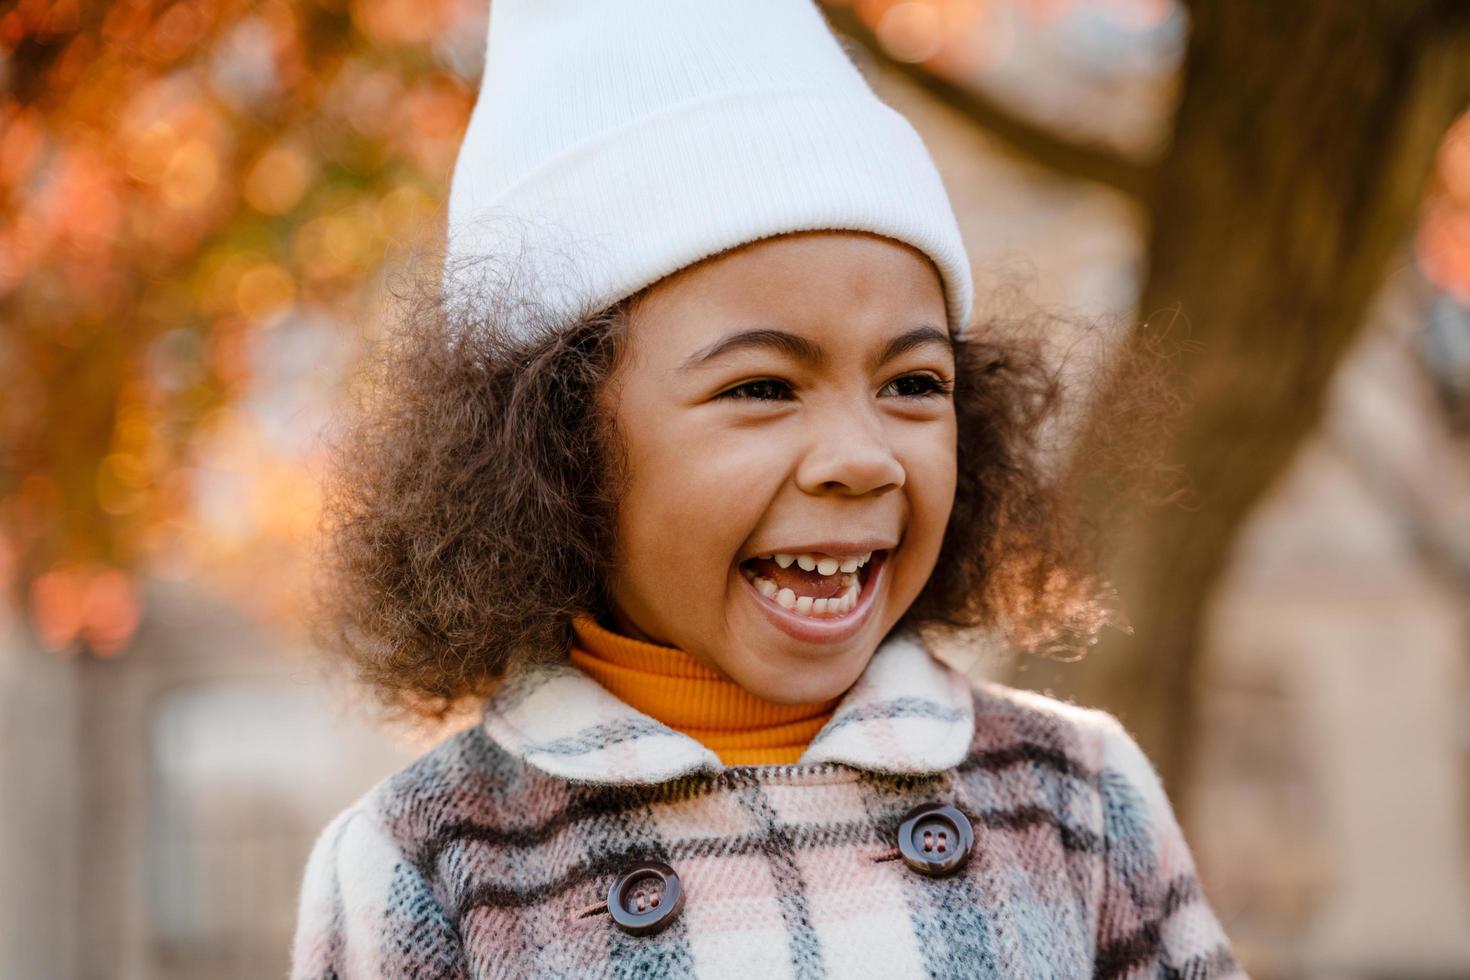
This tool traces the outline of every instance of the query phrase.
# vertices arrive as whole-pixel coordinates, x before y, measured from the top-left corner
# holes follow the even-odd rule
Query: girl
[[[329,596],[334,645],[389,708],[436,718],[471,697],[480,719],[368,792],[323,830],[304,870],[292,977],[1240,977],[1153,768],[1112,716],[994,684],[972,685],[927,652],[931,632],[992,626],[1020,638],[1087,626],[1098,605],[1079,540],[1037,464],[1035,435],[1056,392],[1033,350],[966,333],[972,303],[969,265],[941,182],[917,133],[872,94],[809,0],[495,0],[483,89],[455,171],[445,278],[396,331],[330,494],[336,576]]]

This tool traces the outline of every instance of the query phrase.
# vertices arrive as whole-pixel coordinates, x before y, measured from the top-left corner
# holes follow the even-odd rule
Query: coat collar
[[[534,768],[568,781],[607,784],[654,784],[696,773],[716,774],[725,768],[714,752],[693,739],[628,706],[568,661],[515,666],[484,704],[482,727],[498,745]],[[963,758],[973,735],[972,688],[963,676],[936,660],[913,632],[898,632],[884,641],[797,764],[837,763],[880,773],[903,775],[934,773],[955,767]]]

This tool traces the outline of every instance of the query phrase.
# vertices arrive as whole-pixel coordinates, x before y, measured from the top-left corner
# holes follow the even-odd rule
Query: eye
[[[774,379],[759,379],[739,385],[719,394],[717,398],[735,400],[774,401],[786,399],[790,394],[790,387],[784,382]]]
[[[892,388],[899,397],[920,398],[939,396],[947,396],[953,391],[954,383],[928,373],[918,373],[901,376],[884,386],[884,392]]]

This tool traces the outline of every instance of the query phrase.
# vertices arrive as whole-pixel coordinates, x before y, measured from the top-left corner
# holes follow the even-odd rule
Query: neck
[[[574,640],[570,655],[572,662],[626,704],[709,747],[727,765],[789,764],[798,761],[806,746],[831,716],[839,698],[810,704],[784,705],[761,700],[684,651],[613,632],[586,614],[574,619]]]

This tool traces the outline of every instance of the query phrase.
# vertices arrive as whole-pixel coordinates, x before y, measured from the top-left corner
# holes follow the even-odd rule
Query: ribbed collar
[[[717,773],[726,768],[712,749],[621,701],[568,660],[544,664],[518,663],[484,704],[483,728],[497,744],[532,767],[568,781],[607,784],[654,784],[696,773]],[[860,678],[841,699],[832,716],[803,752],[797,765],[835,763],[879,773],[906,775],[939,772],[956,766],[963,758],[973,735],[972,689],[964,677],[936,660],[913,633],[893,633],[879,647]]]
[[[629,706],[700,742],[715,752],[726,765],[793,764],[832,715],[840,698],[805,704],[777,704],[760,699],[724,675],[696,660],[683,650],[639,640],[610,630],[585,613],[573,620],[574,640],[570,654],[572,663]]]

